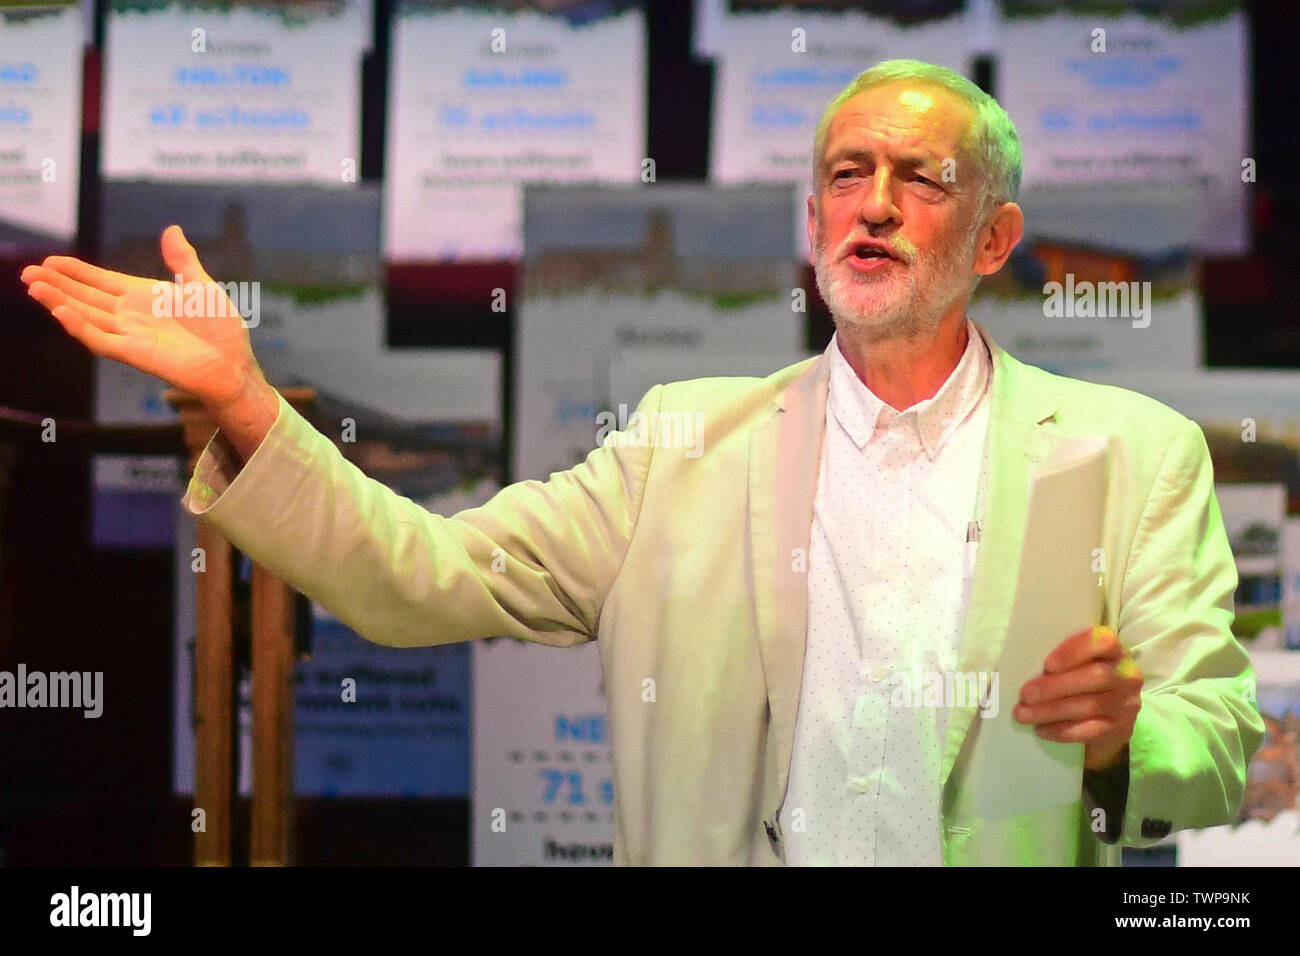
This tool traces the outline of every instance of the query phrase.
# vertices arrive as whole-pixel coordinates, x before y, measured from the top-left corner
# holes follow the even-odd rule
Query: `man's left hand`
[[[1143,675],[1139,666],[1123,647],[1114,629],[1096,626],[1070,636],[1047,656],[1042,674],[1025,683],[1012,716],[1021,723],[1035,725],[1038,737],[1057,742],[1081,742],[1085,744],[1085,770],[1106,770],[1117,764],[1130,740],[1141,704]]]

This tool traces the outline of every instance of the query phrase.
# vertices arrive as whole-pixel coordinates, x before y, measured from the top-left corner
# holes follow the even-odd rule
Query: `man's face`
[[[972,119],[972,112],[962,101],[941,88],[925,84],[896,83],[867,90],[846,101],[830,123],[818,179],[818,192],[808,200],[808,229],[817,286],[837,322],[869,341],[932,334],[944,315],[963,308],[972,282],[975,240],[971,230],[978,193],[977,171],[959,144]]]

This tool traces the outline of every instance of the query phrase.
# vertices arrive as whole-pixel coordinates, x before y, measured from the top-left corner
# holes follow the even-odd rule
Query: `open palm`
[[[177,284],[110,271],[69,256],[50,256],[40,265],[29,265],[20,275],[30,295],[48,309],[68,333],[95,354],[118,360],[195,396],[208,408],[220,408],[235,400],[249,375],[260,375],[242,319],[235,306],[206,273],[179,226],[172,225],[161,234],[163,262],[187,286],[197,282],[205,293],[198,314],[174,315],[174,303],[187,301]],[[215,298],[206,292],[215,289]]]

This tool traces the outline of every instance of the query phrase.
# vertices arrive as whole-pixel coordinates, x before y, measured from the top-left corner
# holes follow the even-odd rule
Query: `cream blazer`
[[[641,413],[699,415],[700,443],[693,451],[664,441],[608,440],[570,470],[508,486],[482,507],[438,517],[365,475],[283,400],[275,425],[242,469],[220,432],[208,443],[182,500],[190,511],[369,640],[392,646],[430,645],[501,635],[562,647],[596,639],[603,671],[615,779],[615,862],[621,864],[781,865],[785,854],[777,818],[787,783],[804,655],[808,587],[798,554],[807,554],[825,420],[829,362],[825,353],[761,378],[710,378],[656,386],[642,399]],[[1062,441],[1085,433],[1111,437],[1104,614],[1146,674],[1142,705],[1130,746],[1128,779],[1084,782],[1078,803],[1053,811],[987,822],[973,815],[966,771],[979,736],[974,703],[950,712],[944,753],[941,833],[946,864],[1117,864],[1120,846],[1152,845],[1171,831],[1232,821],[1243,797],[1246,763],[1263,738],[1249,657],[1230,632],[1237,573],[1214,492],[1211,459],[1200,427],[1169,408],[1138,393],[1050,374],[1007,355],[978,324],[993,356],[987,509],[957,670],[995,672],[1017,577],[1030,468]],[[1105,833],[1092,830],[1095,806],[1107,808]],[[1009,707],[1019,689],[1002,688]]]

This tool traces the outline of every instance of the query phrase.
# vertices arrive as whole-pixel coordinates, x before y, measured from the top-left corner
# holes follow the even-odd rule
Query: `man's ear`
[[[816,268],[816,246],[815,242],[816,228],[816,203],[815,196],[811,194],[807,197],[807,230],[809,253],[809,264]]]
[[[1023,236],[1024,226],[1023,212],[1015,202],[1005,202],[996,207],[983,227],[975,252],[973,271],[979,275],[991,275],[1001,268]]]

